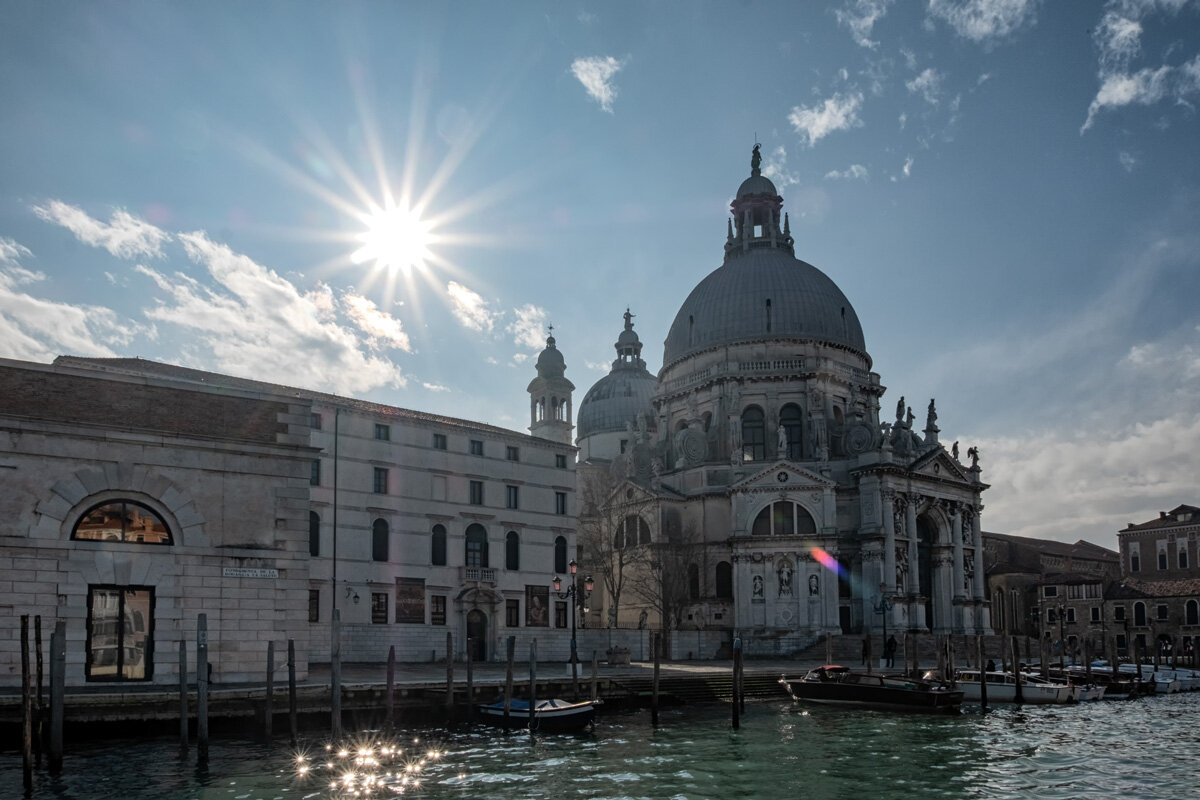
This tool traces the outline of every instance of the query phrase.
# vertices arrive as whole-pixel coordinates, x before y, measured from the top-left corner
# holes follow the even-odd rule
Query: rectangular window
[[[483,441],[479,440],[470,440],[469,446],[471,455],[483,456]]]
[[[322,416],[318,413],[312,413],[310,416],[310,427],[314,430],[322,430]]]
[[[1131,572],[1140,572],[1140,558],[1138,554],[1134,553],[1135,554],[1131,554]]]
[[[567,496],[565,492],[555,492],[555,513],[558,515],[567,515]]]
[[[1116,645],[1118,650],[1124,652],[1127,648],[1127,637],[1123,634],[1119,634],[1115,637],[1116,639]]]
[[[446,596],[440,595],[433,595],[430,597],[431,605],[431,616],[430,620],[433,625],[446,625]]]
[[[308,595],[308,621],[313,623],[320,622],[320,589],[310,589]]]
[[[1181,542],[1179,546],[1178,557],[1178,563],[1179,569],[1188,569],[1188,555],[1186,546],[1187,545]]]
[[[377,440],[386,441],[390,441],[390,426],[382,424],[374,424],[374,438]]]
[[[515,486],[506,486],[506,508],[511,509],[519,509],[519,487]]]
[[[516,599],[507,599],[505,608],[506,618],[506,627],[513,628],[519,627],[520,623],[520,602]]]
[[[1067,595],[1068,599],[1082,599],[1083,595],[1083,584],[1067,585]]]
[[[375,467],[374,470],[374,478],[373,491],[377,494],[387,494],[388,490],[388,469]]]
[[[1161,604],[1157,606],[1157,618],[1160,622],[1168,619],[1169,614],[1167,605]]]
[[[1158,570],[1166,570],[1168,567],[1168,562],[1167,555],[1165,551],[1160,551],[1158,554]]]
[[[94,585],[88,588],[87,634],[85,676],[87,681],[149,681],[152,677],[152,650],[150,646],[153,640],[154,587],[146,586],[128,586]]]
[[[513,461],[519,461],[519,448],[514,446],[506,446],[506,460]]]
[[[555,606],[555,627],[560,628],[565,628],[567,625],[567,603],[559,601],[556,601]]]
[[[388,612],[389,598],[387,593],[383,593],[371,592],[371,622],[374,624],[387,624],[388,620]]]
[[[434,434],[433,435],[433,449],[446,450],[447,448],[447,437],[443,434]]]
[[[1068,607],[1066,610],[1066,623],[1073,623],[1076,621],[1075,608],[1073,607]]]
[[[469,486],[469,503],[472,505],[483,505],[484,501],[483,482],[471,480]]]
[[[555,454],[555,464],[556,468],[565,469],[567,466],[567,459],[566,455],[562,454]]]
[[[314,459],[311,464],[310,485],[313,486],[320,486],[321,470],[321,463],[319,459]]]
[[[1058,596],[1057,586],[1044,586],[1044,597],[1050,598]]]
[[[1126,608],[1123,606],[1117,605],[1119,606],[1114,606],[1113,613],[1113,617],[1115,621],[1124,621],[1126,618]]]
[[[1057,612],[1054,608],[1048,608],[1047,611],[1047,623],[1057,623],[1058,619]]]
[[[1098,623],[1102,621],[1101,618],[1101,608],[1097,606],[1092,606],[1090,616],[1090,621],[1094,623]]]

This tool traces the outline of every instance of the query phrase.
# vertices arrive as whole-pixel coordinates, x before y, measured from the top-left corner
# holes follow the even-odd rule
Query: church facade
[[[741,636],[750,652],[785,653],[803,648],[824,634],[878,630],[950,633],[990,633],[980,521],[983,484],[975,448],[961,458],[956,444],[948,450],[939,440],[936,404],[930,399],[921,431],[905,398],[898,399],[893,421],[880,416],[885,387],[874,370],[854,308],[831,278],[797,258],[782,198],[761,169],[756,147],[750,177],[741,184],[731,207],[722,264],[691,291],[666,335],[662,369],[650,376],[628,311],[612,371],[586,394],[579,409],[581,544],[604,592],[592,602],[590,624],[714,630]]]

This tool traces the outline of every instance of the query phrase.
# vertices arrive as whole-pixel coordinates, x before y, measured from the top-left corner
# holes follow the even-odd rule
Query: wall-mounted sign
[[[253,568],[231,567],[224,567],[222,573],[223,577],[256,578],[262,578],[275,579],[279,577],[279,573],[277,569],[273,568]]]

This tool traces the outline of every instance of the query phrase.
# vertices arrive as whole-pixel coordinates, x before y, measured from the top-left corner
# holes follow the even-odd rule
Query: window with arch
[[[619,526],[614,541],[614,547],[618,549],[651,543],[651,534],[649,526],[645,520],[639,515],[634,514],[626,517]]]
[[[742,446],[743,461],[761,461],[766,459],[765,446],[765,420],[762,410],[754,405],[743,411],[741,422]]]
[[[697,564],[693,563],[688,565],[688,587],[689,599],[694,601],[700,599],[700,581],[699,568]]]
[[[487,568],[489,564],[488,559],[488,544],[486,530],[480,525],[476,523],[467,528],[465,538],[465,566],[472,567]]]
[[[802,412],[796,404],[787,404],[780,410],[780,423],[783,427],[787,443],[787,452],[778,455],[794,461],[802,460],[803,431]]]
[[[1186,601],[1185,608],[1185,625],[1193,626],[1200,625],[1200,601],[1193,599]]]
[[[310,511],[309,520],[309,552],[311,557],[315,557],[319,556],[320,550],[320,516],[315,512]]]
[[[447,532],[445,526],[439,524],[433,525],[431,540],[431,563],[435,566],[445,566],[447,563]]]
[[[798,504],[788,501],[777,501],[759,511],[752,526],[751,533],[756,536],[780,536],[814,534],[816,530],[815,522],[807,510]]]
[[[1146,608],[1145,604],[1141,602],[1134,603],[1134,626],[1145,626],[1147,622]]]
[[[173,545],[173,539],[170,530],[163,519],[149,507],[134,501],[122,499],[110,501],[93,506],[81,515],[72,532],[71,539],[76,540],[105,541],[160,545]]]
[[[380,518],[375,520],[372,526],[372,560],[378,562],[384,562],[388,561],[389,555],[389,543],[390,531],[389,526],[386,520]]]
[[[505,568],[508,570],[520,570],[520,538],[516,531],[510,531],[506,534],[505,549]]]
[[[567,541],[565,537],[561,536],[556,536],[554,543],[554,570],[557,575],[565,575],[568,570],[567,547]]]
[[[716,565],[715,576],[715,593],[718,599],[733,599],[732,565],[728,562],[722,561]]]

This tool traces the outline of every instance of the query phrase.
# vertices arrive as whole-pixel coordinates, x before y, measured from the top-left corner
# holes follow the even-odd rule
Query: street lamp
[[[888,639],[887,628],[887,615],[893,607],[890,598],[887,594],[887,584],[883,581],[879,585],[880,595],[879,593],[878,601],[874,606],[874,611],[882,616],[882,632],[883,644],[882,651],[890,660],[894,659],[894,655],[888,653],[887,646]],[[894,666],[894,664],[889,664],[889,666]]]
[[[571,584],[564,593],[562,590],[562,577],[555,576],[553,580],[553,590],[559,598],[564,600],[577,596],[577,588],[575,579],[578,569],[577,563],[573,559],[568,566],[571,580]],[[576,637],[576,616],[575,609],[577,599],[570,602],[571,614],[571,625],[570,658],[572,677],[576,674],[576,664],[578,663]],[[590,595],[594,587],[592,576],[586,576],[584,586],[586,595]]]

